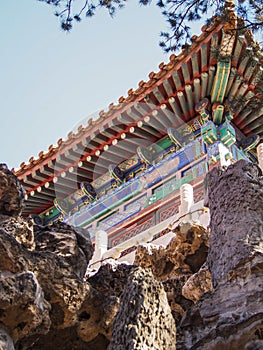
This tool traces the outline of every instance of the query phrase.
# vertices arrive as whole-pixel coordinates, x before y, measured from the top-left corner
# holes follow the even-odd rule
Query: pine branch
[[[165,52],[175,51],[182,47],[187,47],[191,37],[191,23],[195,21],[199,20],[209,13],[212,17],[219,16],[225,20],[228,20],[227,16],[229,15],[225,6],[225,1],[221,0],[156,0],[156,4],[161,10],[168,23],[168,28],[167,32],[161,31],[161,40],[160,45]],[[73,28],[73,20],[80,22],[83,16],[92,17],[99,8],[106,8],[110,16],[114,16],[118,10],[124,7],[127,0],[38,0],[56,8],[55,15],[60,18],[62,30],[69,31]],[[263,29],[263,0],[238,0],[236,11],[239,17],[243,19],[243,24],[240,23],[236,29],[241,32],[249,29],[256,33]],[[151,0],[138,0],[140,5],[147,5],[151,3]],[[211,24],[211,18],[205,20]],[[73,14],[73,3],[75,15]],[[61,9],[59,12],[57,8]]]

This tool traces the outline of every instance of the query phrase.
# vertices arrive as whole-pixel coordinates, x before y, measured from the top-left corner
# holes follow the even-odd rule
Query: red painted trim
[[[198,37],[199,41],[193,49],[186,56],[183,52],[178,58],[178,62],[175,63],[171,61],[165,66],[174,65],[165,72],[165,67],[157,73],[155,73],[153,78],[157,81],[144,91],[140,92],[140,89],[144,89],[143,87],[136,90],[131,94],[132,101],[127,101],[130,96],[129,96],[122,102],[123,106],[119,109],[117,105],[115,108],[110,108],[110,111],[103,114],[107,115],[103,118],[101,117],[97,120],[93,121],[94,126],[87,130],[86,131],[84,127],[77,135],[71,135],[72,138],[65,141],[65,144],[63,150],[64,151],[71,149],[73,145],[77,144],[86,138],[85,134],[88,132],[89,134],[93,134],[98,132],[98,125],[100,128],[106,126],[110,122],[114,120],[119,115],[131,107],[137,102],[139,102],[148,94],[152,92],[153,88],[162,84],[164,80],[168,79],[174,71],[179,71],[181,65],[189,60],[190,54],[197,53],[201,47],[204,43],[208,43],[211,39],[213,34],[220,31],[224,27],[224,23],[219,23],[213,26],[215,28],[208,33],[203,33]],[[45,166],[50,160],[54,160],[58,153],[58,148],[62,145],[63,147],[63,141],[50,152],[55,152],[43,161],[42,162],[40,158],[36,160],[37,163],[28,169],[24,171],[21,169],[14,173],[21,179],[29,174],[33,171],[39,169],[40,166]],[[158,74],[163,76],[157,77]]]
[[[173,204],[180,196],[180,192],[178,188],[176,195],[173,193],[167,196],[166,200],[159,201],[144,209],[135,217],[130,219],[131,220],[126,220],[122,223],[112,228],[108,233],[108,237],[111,238],[118,234],[121,230],[130,228],[133,224],[135,224],[141,219],[154,212],[155,212],[162,207],[169,204]],[[194,191],[199,188],[199,186],[203,184],[203,181],[199,181],[195,184],[196,179],[189,183],[194,187]]]

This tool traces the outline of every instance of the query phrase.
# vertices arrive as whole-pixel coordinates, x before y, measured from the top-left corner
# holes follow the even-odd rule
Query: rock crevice
[[[93,253],[93,246],[86,230],[71,227],[60,222],[46,227],[35,225],[32,220],[21,217],[24,192],[18,180],[4,165],[0,165],[0,348],[4,350],[47,350],[51,349],[66,350],[125,350],[134,349],[185,350],[189,349],[204,350],[263,349],[263,295],[262,291],[263,269],[263,180],[258,167],[242,160],[226,168],[215,168],[208,174],[205,182],[211,218],[209,230],[194,222],[182,223],[174,229],[174,237],[166,247],[157,247],[150,244],[138,246],[134,265],[109,261],[104,263],[94,275],[88,276],[86,270]]]

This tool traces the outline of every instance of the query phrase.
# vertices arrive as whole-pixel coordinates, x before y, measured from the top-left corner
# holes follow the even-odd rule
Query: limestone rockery
[[[258,166],[242,161],[225,168],[214,168],[207,176],[205,183],[207,194],[207,202],[210,212],[210,229],[206,229],[196,222],[183,222],[174,229],[174,237],[166,247],[159,247],[149,244],[138,246],[133,266],[110,260],[104,262],[98,271],[88,275],[86,271],[93,252],[92,242],[86,230],[68,226],[60,221],[48,227],[35,225],[32,220],[21,216],[23,206],[24,190],[17,179],[4,164],[0,164],[0,350],[43,350],[47,349],[68,350],[129,350],[172,349],[247,350],[263,349],[263,180]]]

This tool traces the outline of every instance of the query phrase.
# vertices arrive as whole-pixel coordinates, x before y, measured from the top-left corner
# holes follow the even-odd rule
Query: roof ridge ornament
[[[216,123],[221,124],[221,122],[223,111],[223,107],[221,106],[224,100],[226,92],[227,85],[231,70],[231,58],[233,54],[234,47],[237,33],[237,21],[238,17],[234,10],[235,5],[233,0],[226,0],[223,7],[222,12],[222,21],[224,22],[223,33],[219,49],[219,56],[217,62],[217,68],[216,73],[211,92],[211,100],[212,104],[219,103],[216,106],[214,111]]]
[[[236,30],[237,26],[237,15],[235,9],[236,8],[234,0],[225,0],[225,3],[223,9],[222,16],[223,14],[222,19],[226,22],[224,27],[224,31],[230,33],[228,32],[233,32],[233,30]]]
[[[226,0],[225,3],[224,7],[226,10],[230,10],[231,11],[235,8],[235,4],[234,0]]]

